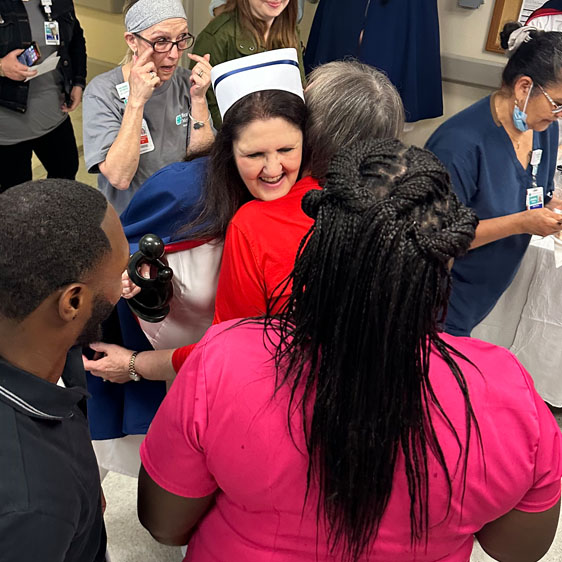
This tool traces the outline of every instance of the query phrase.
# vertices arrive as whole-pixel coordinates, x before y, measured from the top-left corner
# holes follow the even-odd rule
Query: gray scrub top
[[[178,66],[171,79],[155,90],[149,101],[145,104],[143,117],[146,122],[155,149],[141,154],[137,171],[128,189],[122,190],[115,189],[99,171],[99,164],[104,161],[110,148],[118,135],[126,105],[118,94],[116,86],[124,81],[122,67],[118,67],[93,79],[85,90],[83,102],[83,142],[86,167],[90,173],[98,173],[98,186],[120,215],[125,209],[135,193],[148,177],[167,165],[184,159],[190,138],[189,113],[191,108],[190,91],[190,70]]]

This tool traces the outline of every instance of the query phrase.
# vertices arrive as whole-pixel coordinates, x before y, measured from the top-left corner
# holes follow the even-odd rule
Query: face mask
[[[515,126],[519,131],[524,132],[528,130],[528,126],[526,120],[528,115],[525,113],[530,95],[533,87],[533,83],[527,95],[524,106],[522,111],[516,103],[513,112],[513,121]]]

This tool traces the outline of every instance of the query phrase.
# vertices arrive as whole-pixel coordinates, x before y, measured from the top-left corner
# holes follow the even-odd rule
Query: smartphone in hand
[[[36,43],[32,41],[32,44],[21,53],[17,58],[19,62],[30,67],[36,64],[40,60],[41,56],[39,49]]]

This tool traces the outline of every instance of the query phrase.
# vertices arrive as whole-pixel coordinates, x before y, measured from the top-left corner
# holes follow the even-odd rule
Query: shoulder
[[[29,452],[29,445],[26,432],[18,421],[22,419],[9,404],[0,400],[0,431],[2,446],[0,452],[0,474],[2,474],[2,482],[0,482],[0,515],[9,512],[29,509],[30,505],[29,499],[28,472],[25,465],[25,460]],[[5,484],[10,481],[9,487]]]
[[[534,390],[532,379],[515,356],[509,350],[475,338],[467,337],[458,337],[445,334],[441,334],[443,341],[452,347],[460,356],[452,355],[467,378],[470,391],[478,397],[486,396],[486,402],[494,401],[505,404],[511,402],[520,404],[520,411],[535,409]],[[447,374],[451,373],[447,368]]]
[[[199,35],[198,39],[201,34],[205,34],[213,36],[225,34],[228,35],[230,34],[234,35],[236,24],[236,17],[235,12],[227,12],[219,15],[212,19]]]
[[[84,93],[84,97],[90,96],[99,97],[107,97],[110,90],[115,90],[115,86],[123,82],[123,76],[121,67],[117,67],[113,69],[97,76],[92,79],[87,86]]]
[[[213,386],[213,381],[233,387],[245,386],[250,381],[263,376],[268,369],[265,365],[271,361],[278,339],[277,335],[270,330],[264,333],[264,323],[259,320],[250,320],[234,319],[210,327],[201,341],[197,346],[200,350],[205,378],[210,386]]]
[[[441,125],[437,129],[431,136],[426,145],[431,151],[431,146],[441,143],[454,141],[457,144],[467,140],[477,143],[479,139],[485,137],[487,128],[493,123],[493,119],[490,108],[490,97],[488,96],[449,118]]]

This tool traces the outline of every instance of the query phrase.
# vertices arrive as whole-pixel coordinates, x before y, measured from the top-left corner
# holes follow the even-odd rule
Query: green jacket
[[[212,66],[231,60],[267,50],[257,45],[251,34],[241,28],[238,21],[237,12],[224,13],[214,18],[200,33],[197,37],[193,49],[193,53],[202,56],[207,53],[211,55],[210,62]],[[222,121],[215,96],[211,86],[207,94],[208,106],[216,129],[220,128]],[[305,84],[304,68],[301,49],[299,47],[298,55],[303,85]],[[192,61],[190,66],[192,69],[196,62]]]

